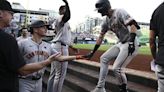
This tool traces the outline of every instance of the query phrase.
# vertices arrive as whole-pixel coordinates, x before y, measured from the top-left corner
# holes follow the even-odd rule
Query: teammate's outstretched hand
[[[83,56],[84,58],[89,60],[90,59],[92,58],[93,54],[92,50],[91,52]]]
[[[50,62],[55,61],[57,57],[61,56],[61,53],[56,53],[58,54],[54,54],[48,57],[48,59]]]
[[[87,59],[83,56],[85,55],[76,55],[76,59]]]
[[[134,42],[130,42],[129,44],[128,51],[128,55],[132,55],[135,50],[135,47]]]

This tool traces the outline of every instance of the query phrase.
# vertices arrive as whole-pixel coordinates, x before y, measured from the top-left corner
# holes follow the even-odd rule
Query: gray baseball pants
[[[98,87],[104,87],[105,85],[105,79],[108,73],[108,66],[111,61],[115,59],[113,66],[113,70],[116,78],[117,78],[117,82],[119,86],[120,85],[124,83],[125,84],[127,84],[127,79],[125,73],[123,72],[123,68],[124,68],[129,64],[133,57],[137,55],[138,49],[139,48],[137,43],[135,43],[135,50],[133,54],[128,56],[128,46],[129,46],[128,42],[123,44],[121,43],[119,43],[113,46],[104,53],[100,58],[101,67],[100,68],[99,80],[97,86]]]
[[[164,92],[164,67],[160,65],[156,64],[155,66],[157,78],[158,78],[158,91],[156,92]]]
[[[51,69],[50,76],[48,82],[47,92],[61,92],[62,90],[63,84],[66,74],[67,70],[68,62],[60,62],[56,61],[52,63],[51,64]],[[54,46],[54,49],[58,51],[59,53],[60,51],[62,55],[67,56],[68,56],[69,52],[68,54],[68,46],[63,46],[59,43],[61,42],[57,42]]]
[[[24,79],[19,79],[19,92],[42,92],[42,78],[38,79],[40,80],[36,80]]]

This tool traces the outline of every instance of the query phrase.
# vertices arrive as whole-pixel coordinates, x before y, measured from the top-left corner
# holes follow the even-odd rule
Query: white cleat
[[[100,88],[96,87],[95,89],[90,92],[106,92],[105,88],[103,87],[104,88]]]

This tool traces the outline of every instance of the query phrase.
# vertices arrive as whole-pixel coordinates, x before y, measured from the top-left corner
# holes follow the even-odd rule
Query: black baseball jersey
[[[18,92],[18,77],[17,79],[18,73],[18,69],[25,65],[26,64],[24,60],[23,59],[22,55],[20,53],[16,39],[10,35],[1,30],[0,31],[0,92],[7,92],[4,90],[8,90],[10,92]]]
[[[164,51],[164,16],[163,18],[164,14],[164,11],[163,13],[164,9],[164,3],[162,3],[154,12],[150,21],[150,30],[153,30],[155,33],[157,37],[158,35],[158,51],[156,57],[156,61],[155,62],[159,64],[164,65],[164,57],[163,59]]]

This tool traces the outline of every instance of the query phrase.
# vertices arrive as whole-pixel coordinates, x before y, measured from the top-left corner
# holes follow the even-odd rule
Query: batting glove
[[[89,59],[91,59],[94,53],[91,51],[91,52],[85,55],[84,54],[84,58]]]
[[[128,53],[128,55],[132,55],[135,50],[135,47],[134,42],[129,42]]]

